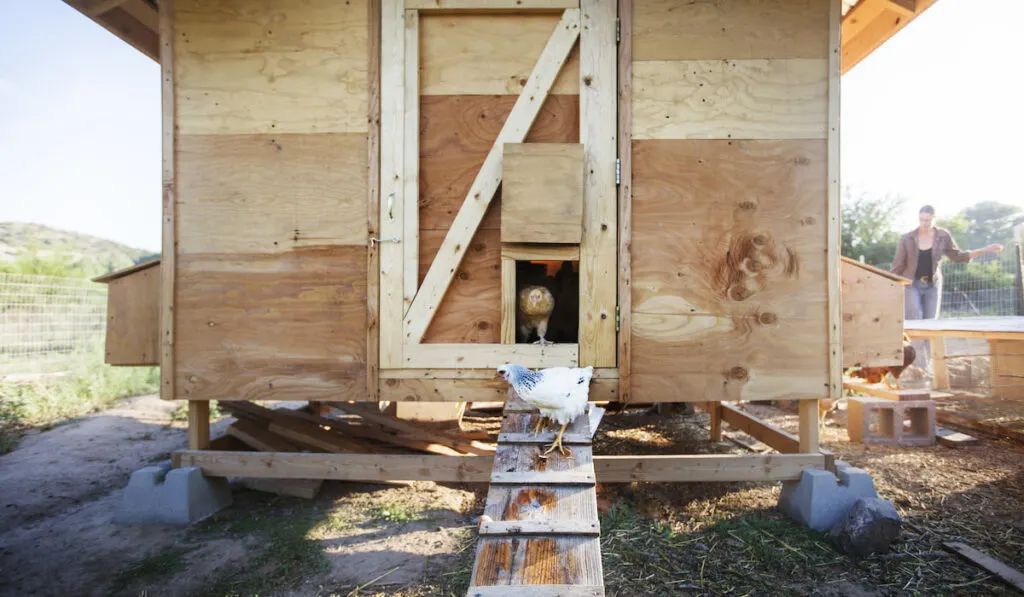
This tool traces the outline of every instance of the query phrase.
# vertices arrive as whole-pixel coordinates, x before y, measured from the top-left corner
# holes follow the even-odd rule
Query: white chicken
[[[543,454],[548,454],[557,447],[563,456],[569,456],[569,451],[562,446],[562,437],[567,426],[586,411],[589,393],[589,386],[593,376],[593,366],[581,368],[555,367],[534,371],[519,365],[508,363],[497,368],[498,375],[507,381],[523,400],[539,409],[542,416],[534,430],[536,434],[545,418],[560,423],[561,428],[555,440]]]

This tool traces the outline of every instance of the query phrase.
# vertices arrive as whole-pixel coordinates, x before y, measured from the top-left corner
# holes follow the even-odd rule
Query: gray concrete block
[[[871,476],[865,471],[837,461],[836,468],[838,479],[831,472],[817,469],[805,469],[802,473],[800,481],[784,481],[778,504],[779,509],[785,514],[817,531],[822,532],[829,530],[847,513],[860,498],[877,498],[877,492]]]
[[[232,503],[231,489],[224,478],[206,478],[198,467],[172,469],[170,461],[158,465],[137,470],[132,475],[122,497],[118,510],[115,514],[115,522],[122,524],[159,524],[185,526],[206,518]]]

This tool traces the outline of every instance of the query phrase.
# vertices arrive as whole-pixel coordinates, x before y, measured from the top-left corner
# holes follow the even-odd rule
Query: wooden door
[[[511,361],[530,367],[590,365],[613,368],[616,364],[616,53],[616,3],[582,0],[461,1],[458,14],[445,11],[451,3],[419,0],[383,0],[382,9],[381,71],[380,310],[379,349],[381,369],[489,369]],[[582,143],[584,155],[582,239],[576,250],[579,272],[579,342],[548,345],[517,344],[501,331],[509,325],[511,298],[508,264],[513,247],[501,244],[499,203],[504,143]]]

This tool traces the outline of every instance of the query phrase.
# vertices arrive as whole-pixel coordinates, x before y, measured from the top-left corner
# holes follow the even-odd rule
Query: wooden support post
[[[631,164],[632,150],[632,103],[631,94],[632,72],[632,28],[633,0],[619,0],[619,26],[620,30],[618,88],[618,134],[620,167],[619,204],[619,244],[618,264],[619,276],[618,299],[619,310],[618,339],[618,362],[620,378],[619,398],[624,404],[631,401],[630,383],[631,351],[631,313],[632,309],[631,292],[631,247],[632,196],[631,192],[632,172]]]
[[[933,389],[949,389],[949,378],[946,357],[946,339],[942,336],[930,338],[932,366],[934,377]]]
[[[711,402],[707,404],[711,417],[710,423],[709,440],[712,442],[719,442],[722,438],[722,404],[719,402]]]
[[[160,61],[161,65],[162,93],[162,249],[160,269],[161,281],[160,306],[161,342],[160,361],[160,397],[165,400],[173,400],[175,396],[174,373],[174,308],[176,273],[176,196],[177,168],[176,163],[177,117],[173,62],[174,54],[174,0],[168,0],[161,4],[159,15]]]
[[[516,344],[516,312],[517,308],[516,277],[516,260],[502,256],[501,264],[501,282],[502,286],[501,313],[501,344]]]
[[[803,399],[799,401],[799,449],[802,454],[816,453],[819,449],[819,422],[818,399]]]
[[[209,449],[210,443],[210,405],[208,401],[188,401],[188,445],[190,450],[205,450]]]

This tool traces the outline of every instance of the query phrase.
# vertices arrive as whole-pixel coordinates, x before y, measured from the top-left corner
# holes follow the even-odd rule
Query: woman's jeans
[[[941,299],[941,285],[935,285],[934,282],[926,283],[915,279],[910,286],[905,287],[905,319],[909,320],[922,319],[934,319],[938,317]],[[911,342],[916,351],[915,365],[932,374],[931,367],[930,342],[926,339],[916,339]]]

